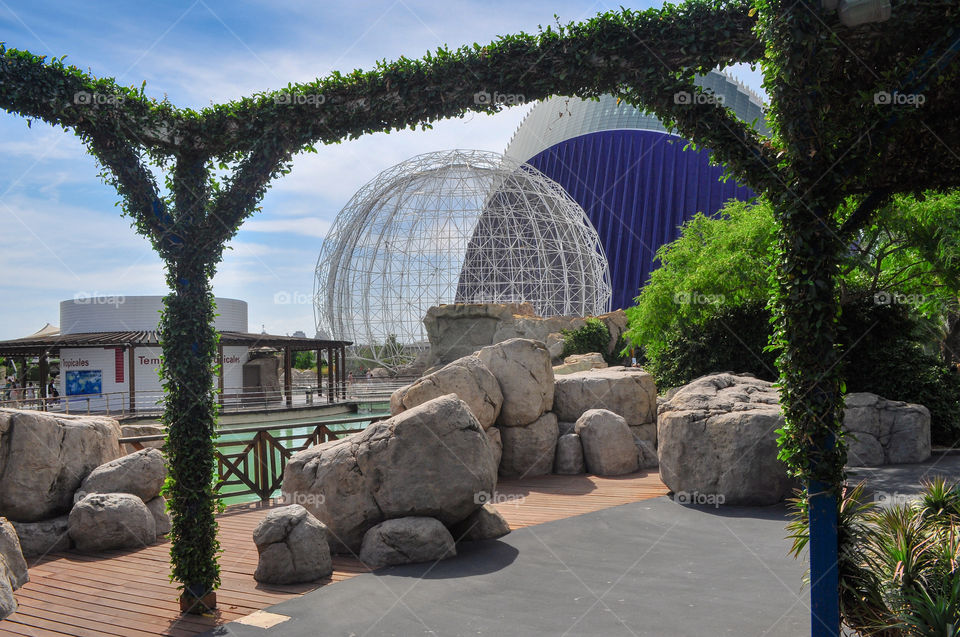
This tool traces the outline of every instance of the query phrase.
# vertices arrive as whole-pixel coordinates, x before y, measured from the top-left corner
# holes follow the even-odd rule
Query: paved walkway
[[[234,623],[223,625],[207,635],[261,636],[267,634],[290,636],[342,635],[535,636],[708,636],[720,635],[785,637],[810,634],[806,592],[800,592],[805,564],[787,556],[784,538],[785,506],[758,508],[683,506],[661,497],[517,530],[501,540],[465,545],[458,557],[437,563],[388,568],[365,574],[275,606],[244,620],[265,625],[286,619],[269,629]]]

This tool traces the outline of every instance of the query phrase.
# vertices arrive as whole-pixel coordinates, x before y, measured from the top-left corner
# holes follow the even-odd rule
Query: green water
[[[329,422],[328,429],[332,432],[365,428],[372,419],[388,416],[389,412],[386,405],[378,404],[369,413],[345,414],[337,414],[325,417],[313,417],[287,420],[269,424],[269,433],[275,437],[282,437],[298,435],[304,436],[313,432],[318,422]],[[227,425],[222,427],[217,441],[219,444],[236,441],[235,445],[229,444],[219,447],[219,451],[225,455],[242,452],[252,440],[255,434],[250,432],[231,434],[230,429],[243,429],[258,425],[244,424],[242,425]],[[254,502],[259,501],[259,496],[251,494],[233,496],[229,494],[249,490],[246,484],[223,485],[219,491],[226,505]],[[288,449],[301,447],[304,443],[304,438],[296,440],[285,440],[279,442]],[[280,467],[281,455],[279,451],[273,450],[273,464],[266,460],[268,471],[273,467]],[[371,420],[338,424],[342,419],[369,416]],[[247,473],[252,471],[252,454],[248,454]],[[278,489],[271,497],[281,497]],[[231,482],[236,480],[235,476],[230,475]],[[237,462],[237,458],[232,458],[232,462]]]

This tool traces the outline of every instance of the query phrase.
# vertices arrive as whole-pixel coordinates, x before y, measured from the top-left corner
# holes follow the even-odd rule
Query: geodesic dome
[[[390,168],[362,187],[340,212],[325,239],[317,263],[315,281],[315,312],[318,332],[354,343],[353,356],[392,369],[410,362],[428,345],[422,320],[429,307],[446,303],[529,302],[541,316],[599,314],[608,311],[611,293],[608,266],[598,236],[582,209],[561,187],[533,168],[488,151],[452,150],[419,155]]]

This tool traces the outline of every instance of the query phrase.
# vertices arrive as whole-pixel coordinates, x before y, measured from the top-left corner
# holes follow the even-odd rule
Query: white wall
[[[160,296],[117,296],[85,297],[60,302],[60,329],[62,334],[89,333],[119,331],[152,331],[157,329],[163,304]],[[248,310],[246,301],[232,299],[216,298],[218,316],[214,319],[216,330],[223,331],[248,332]]]

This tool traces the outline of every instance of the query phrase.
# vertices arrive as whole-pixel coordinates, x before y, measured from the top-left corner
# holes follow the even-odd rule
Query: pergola
[[[136,349],[144,347],[156,348],[160,346],[158,331],[124,331],[68,334],[37,334],[27,337],[0,342],[0,356],[24,360],[35,357],[39,359],[40,375],[40,396],[46,399],[50,358],[58,357],[62,348],[103,348],[116,350],[127,362],[130,406],[136,406],[135,365]],[[326,391],[328,402],[346,398],[346,347],[352,344],[348,341],[316,339],[275,335],[224,331],[220,333],[218,360],[223,361],[223,346],[244,346],[250,348],[268,348],[283,351],[284,393],[287,406],[292,406],[292,373],[293,353],[299,351],[315,351],[317,355],[316,369],[318,389],[324,386],[321,360],[325,358],[328,362],[326,378]],[[218,378],[220,394],[225,389],[222,365]]]

